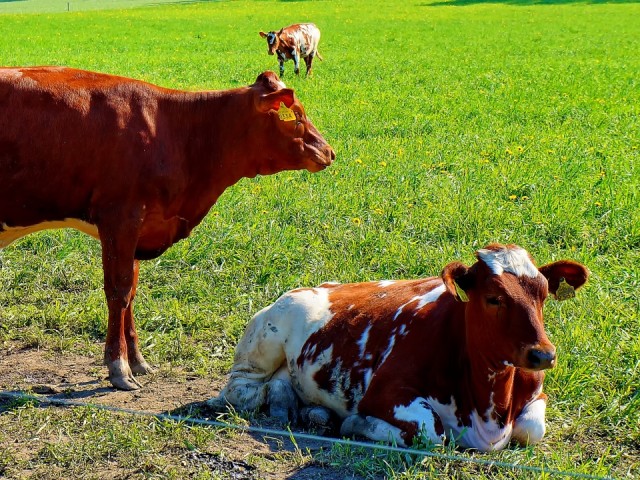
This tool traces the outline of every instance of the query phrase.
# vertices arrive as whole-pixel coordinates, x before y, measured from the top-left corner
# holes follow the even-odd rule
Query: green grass
[[[33,15],[0,15],[0,65],[62,64],[131,76],[170,87],[190,89],[228,88],[251,83],[261,71],[278,67],[257,32],[299,21],[313,20],[323,32],[320,51],[326,61],[317,62],[313,79],[293,78],[291,63],[287,64],[285,81],[297,92],[312,120],[337,151],[336,165],[317,176],[295,171],[243,181],[226,192],[194,234],[158,259],[143,265],[136,310],[143,351],[153,363],[182,365],[199,375],[221,376],[230,365],[234,345],[251,315],[290,288],[331,280],[350,281],[435,275],[451,260],[473,261],[473,251],[492,241],[516,243],[528,249],[540,264],[567,257],[588,265],[592,279],[574,301],[546,305],[547,329],[559,352],[559,366],[548,374],[544,390],[549,394],[548,435],[541,446],[480,457],[616,477],[640,476],[640,213],[640,119],[640,56],[640,4],[620,4],[508,2],[453,2],[449,5],[394,0],[278,2],[242,1],[168,5],[124,10]],[[105,332],[106,307],[103,297],[99,244],[81,234],[67,231],[36,234],[0,252],[0,339],[44,347],[98,352]],[[353,470],[367,475],[519,478],[513,472],[443,463],[407,463],[401,456],[377,461],[364,455]],[[51,414],[27,407],[21,420],[24,430]],[[342,465],[359,457],[357,452],[335,449],[326,461]],[[123,448],[114,444],[115,460],[129,458]],[[41,455],[41,463],[55,464],[55,456]],[[8,461],[0,452],[0,474]],[[78,420],[68,419],[70,430]]]

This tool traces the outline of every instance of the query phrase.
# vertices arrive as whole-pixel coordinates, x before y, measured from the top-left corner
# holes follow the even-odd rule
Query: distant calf
[[[470,268],[457,261],[445,266],[441,276],[417,280],[385,281],[351,284],[324,284],[318,287],[290,291],[254,316],[237,348],[230,378],[220,397],[209,401],[215,407],[227,402],[244,411],[266,406],[284,421],[298,415],[297,396],[302,404],[324,406],[342,419],[342,435],[360,435],[375,441],[389,441],[409,447],[415,439],[430,443],[443,443],[447,437],[461,446],[485,451],[503,449],[512,439],[522,444],[539,442],[545,432],[546,395],[542,393],[544,370],[556,364],[556,350],[544,332],[542,307],[549,291],[559,299],[566,298],[587,281],[588,272],[582,264],[563,260],[537,268],[526,251],[517,246],[492,244],[477,252],[477,260]]]
[[[284,62],[293,59],[294,63],[294,71],[297,76],[299,73],[299,64],[300,58],[304,58],[307,68],[306,72],[308,76],[312,69],[313,58],[316,56],[321,60],[323,60],[318,51],[318,46],[320,38],[320,31],[313,22],[293,25],[283,28],[278,31],[264,32],[259,32],[262,37],[267,39],[269,55],[277,54],[280,70],[280,76],[284,76]]]
[[[124,390],[140,387],[133,375],[152,371],[139,350],[133,314],[140,260],[158,257],[174,243],[186,237],[199,224],[224,190],[244,177],[272,174],[284,170],[305,169],[316,173],[331,164],[336,154],[307,118],[300,102],[273,72],[265,72],[250,86],[222,91],[189,92],[167,89],[133,79],[61,67],[35,67],[27,68],[0,68],[0,249],[31,232],[52,228],[73,227],[101,240],[108,322],[105,353],[111,384]]]

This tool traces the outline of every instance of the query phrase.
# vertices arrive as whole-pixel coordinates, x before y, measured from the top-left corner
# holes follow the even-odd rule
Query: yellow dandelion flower
[[[356,217],[351,219],[354,225],[359,226],[362,224],[362,220],[360,218]]]
[[[269,212],[267,210],[263,210],[260,212],[264,215],[268,214]]]
[[[378,164],[382,167],[386,167],[387,165],[387,163],[383,161]]]
[[[376,214],[381,215],[384,213],[383,209],[379,208],[376,208],[374,211]]]
[[[505,151],[506,154],[509,155],[513,155],[513,151],[510,148],[506,148]]]
[[[521,153],[524,151],[524,147],[520,146],[518,146],[517,149],[518,152]]]
[[[602,203],[598,201],[597,201],[593,203],[595,204],[594,205],[597,207],[602,207]]]
[[[513,201],[517,199],[517,196],[512,194],[513,195],[509,195],[509,200]]]
[[[217,211],[213,211],[212,214],[214,216],[219,216],[219,212]]]
[[[363,163],[361,159],[360,158],[356,158],[358,159],[355,159],[355,163],[360,164],[362,164]]]
[[[522,200],[524,201],[529,199],[529,197],[527,196],[522,196],[521,199]]]

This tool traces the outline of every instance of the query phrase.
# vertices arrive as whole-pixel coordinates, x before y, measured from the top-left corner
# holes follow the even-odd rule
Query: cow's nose
[[[332,163],[335,159],[336,155],[335,156],[335,152],[330,146],[329,149],[329,155]]]
[[[555,348],[544,350],[534,348],[529,350],[527,354],[527,359],[529,363],[531,369],[536,370],[541,370],[555,367],[556,359],[556,353]]]

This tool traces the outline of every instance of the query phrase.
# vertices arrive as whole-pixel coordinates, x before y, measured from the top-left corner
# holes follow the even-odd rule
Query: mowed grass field
[[[290,172],[244,180],[227,190],[192,236],[142,268],[135,312],[144,355],[154,366],[183,368],[198,378],[221,378],[231,365],[233,349],[251,315],[289,289],[333,280],[343,282],[438,275],[445,264],[456,259],[472,264],[475,250],[491,242],[516,243],[527,249],[540,264],[567,257],[586,264],[593,275],[574,300],[560,303],[550,299],[545,306],[546,328],[559,353],[559,365],[546,376],[545,391],[549,395],[547,435],[540,445],[474,457],[594,475],[634,478],[640,476],[640,60],[640,7],[639,3],[544,2],[512,1],[489,3],[469,0],[241,1],[185,2],[134,9],[46,14],[0,14],[0,65],[67,65],[138,78],[175,89],[219,89],[251,84],[262,70],[278,70],[258,32],[302,21],[314,21],[322,31],[320,50],[325,62],[315,61],[313,78],[294,78],[289,61],[284,81],[296,91],[313,122],[337,151],[336,163],[322,173]],[[108,468],[125,478],[209,478],[218,474],[175,461],[191,450],[215,452],[221,442],[233,441],[227,433],[179,424],[133,419],[91,410],[40,409],[28,403],[13,405],[0,414],[0,477],[101,478]],[[106,321],[99,243],[73,230],[34,234],[0,252],[0,349],[20,347],[101,357]],[[353,476],[401,478],[539,478],[539,474],[397,455],[378,455],[354,449],[335,448],[320,455],[271,459],[271,472],[316,462]],[[55,2],[22,2],[52,9]],[[20,4],[1,2],[0,13]]]

